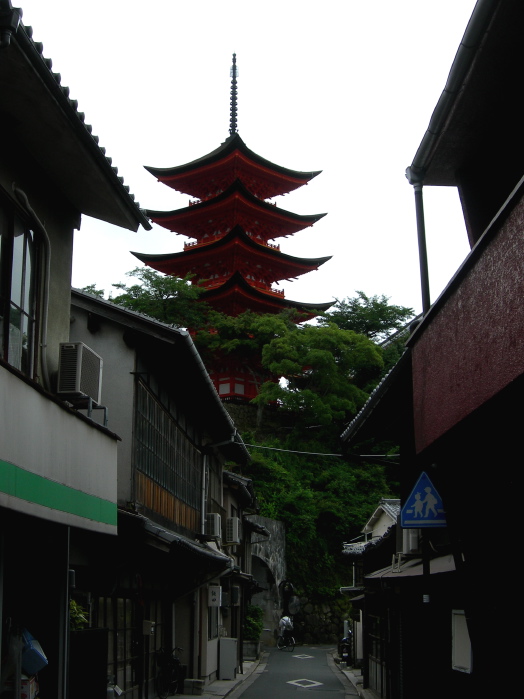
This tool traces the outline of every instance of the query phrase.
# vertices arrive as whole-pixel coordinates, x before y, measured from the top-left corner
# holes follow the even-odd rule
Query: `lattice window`
[[[143,384],[139,380],[137,390],[137,401],[135,425],[135,467],[167,491],[192,508],[198,509],[200,504],[201,478],[201,466],[202,458],[200,452],[178,425],[173,416],[169,413]]]

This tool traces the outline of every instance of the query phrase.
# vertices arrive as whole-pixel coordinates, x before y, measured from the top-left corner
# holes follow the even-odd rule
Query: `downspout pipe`
[[[431,303],[430,299],[429,280],[425,223],[423,200],[423,176],[419,176],[413,172],[412,168],[407,168],[406,175],[409,181],[413,186],[415,198],[416,219],[419,254],[420,277],[421,281],[422,308],[423,316],[429,311]]]
[[[207,507],[208,477],[209,468],[208,465],[208,456],[205,450],[203,456],[202,471],[201,494],[201,517],[200,534],[205,535]]]

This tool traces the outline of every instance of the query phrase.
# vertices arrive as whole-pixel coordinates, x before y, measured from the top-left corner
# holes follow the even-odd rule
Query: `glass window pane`
[[[23,318],[19,309],[11,304],[10,315],[8,345],[8,360],[11,365],[20,370],[21,370],[22,360],[23,330]]]
[[[0,355],[13,366],[29,375],[32,373],[34,362],[34,340],[37,291],[36,286],[36,243],[34,233],[26,228],[21,220],[16,217],[9,217],[6,211],[0,211]]]
[[[28,231],[26,238],[25,268],[23,275],[23,309],[30,316],[34,316],[35,292],[35,273],[36,265],[34,264],[35,258],[35,246],[34,235],[32,231]]]
[[[22,324],[21,322],[22,340],[20,366],[21,370],[26,374],[30,374],[32,369],[32,357],[31,348],[33,344],[33,330],[34,324],[31,318],[24,314],[22,314]]]
[[[5,254],[3,251],[4,246],[6,243],[8,232],[8,222],[6,213],[0,209],[0,297],[3,292],[3,276],[5,273],[2,263],[2,258]]]
[[[11,289],[11,302],[22,308],[23,275],[24,273],[25,241],[24,231],[19,221],[16,220],[13,241],[12,266]]]

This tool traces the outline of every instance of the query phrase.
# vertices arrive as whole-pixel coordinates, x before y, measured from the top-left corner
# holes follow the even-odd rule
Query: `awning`
[[[253,487],[252,479],[243,477],[228,471],[223,470],[223,484],[235,489],[236,496],[240,503],[245,508],[256,508],[256,499]]]
[[[391,566],[374,572],[368,575],[364,576],[366,580],[389,578],[423,576],[423,566],[422,559],[416,558],[407,561],[398,566]],[[453,557],[450,553],[449,555],[431,559],[429,565],[430,575],[452,572],[455,571],[455,565]]]
[[[180,597],[206,584],[232,572],[234,565],[233,559],[218,549],[213,542],[202,543],[170,530],[142,515],[119,509],[119,534],[134,553],[149,562],[150,570],[170,591],[176,597]]]
[[[144,530],[163,543],[167,544],[169,550],[175,553],[186,553],[201,558],[211,564],[216,564],[220,567],[229,568],[233,568],[233,562],[231,558],[217,549],[215,544],[211,542],[199,543],[191,540],[181,535],[161,527],[145,517]]]
[[[244,528],[248,531],[254,532],[258,534],[267,538],[270,538],[270,533],[268,529],[264,526],[251,520],[247,517],[243,517],[243,524]]]

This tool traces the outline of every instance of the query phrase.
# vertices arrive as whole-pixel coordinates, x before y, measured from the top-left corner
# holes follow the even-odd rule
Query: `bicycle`
[[[290,632],[284,632],[284,634],[277,636],[277,648],[281,650],[288,649],[291,653],[294,649],[295,645],[295,640],[293,636]]]
[[[176,655],[177,651],[182,653],[183,649],[179,647],[175,647],[171,652],[161,648],[155,652],[156,662],[158,670],[155,680],[155,689],[159,699],[167,699],[168,696],[182,692],[184,680],[180,658]]]

